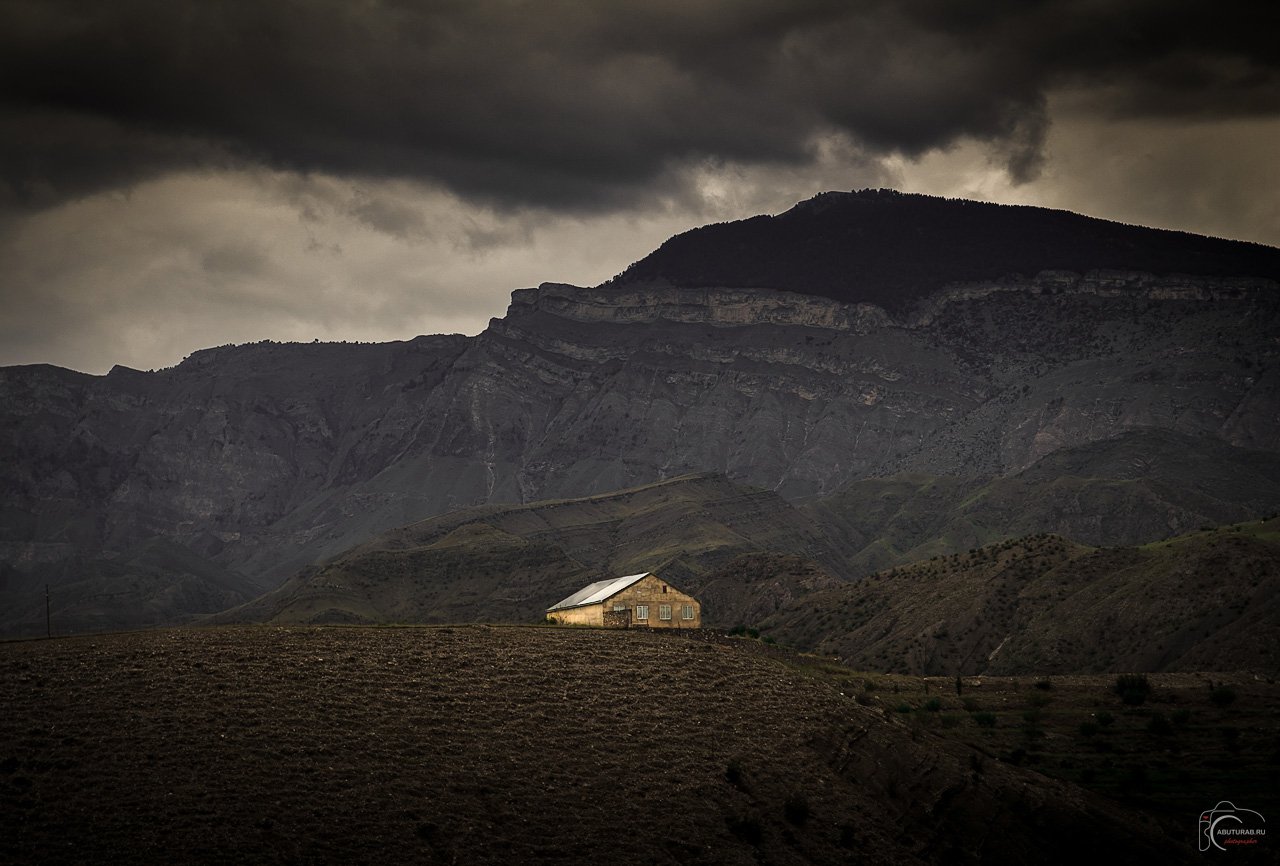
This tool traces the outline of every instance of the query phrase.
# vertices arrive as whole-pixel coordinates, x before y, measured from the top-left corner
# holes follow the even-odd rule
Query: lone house
[[[617,627],[643,626],[655,628],[701,628],[700,603],[651,572],[595,581],[547,609],[547,620],[559,623]]]

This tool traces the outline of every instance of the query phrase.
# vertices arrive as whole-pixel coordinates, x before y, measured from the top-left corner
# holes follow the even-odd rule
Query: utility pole
[[[47,637],[51,638],[51,625],[50,602],[49,586],[46,582],[46,625]]]

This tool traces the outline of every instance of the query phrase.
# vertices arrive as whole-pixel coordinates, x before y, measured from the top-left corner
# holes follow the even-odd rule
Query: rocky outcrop
[[[893,320],[883,309],[871,304],[848,304],[822,297],[775,290],[713,288],[694,289],[660,285],[643,288],[615,288],[607,286],[590,289],[563,284],[545,283],[536,288],[514,291],[507,315],[509,321],[535,310],[577,322],[642,323],[671,322],[725,326],[762,325],[766,324],[793,325],[864,334],[873,329],[891,324]]]

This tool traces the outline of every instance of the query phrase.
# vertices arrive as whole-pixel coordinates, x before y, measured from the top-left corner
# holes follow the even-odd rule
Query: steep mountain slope
[[[718,476],[696,475],[584,499],[542,502],[523,506],[466,509],[391,531],[316,568],[306,569],[263,597],[213,618],[209,622],[381,622],[540,621],[547,606],[602,576],[657,571],[683,589],[704,596],[703,621],[709,625],[728,625],[773,612],[784,600],[841,583],[818,562],[839,569],[840,548],[812,527],[806,516],[772,492],[743,489]],[[745,553],[769,553],[773,567],[753,570],[733,567]]]
[[[628,278],[593,289],[550,284],[515,292],[507,315],[476,337],[429,337],[385,345],[252,345],[199,351],[175,368],[147,374],[120,368],[101,378],[40,366],[0,369],[0,445],[11,458],[0,464],[0,559],[29,583],[65,581],[71,558],[114,558],[148,538],[162,535],[228,568],[272,584],[397,526],[463,507],[588,496],[704,470],[805,502],[865,479],[901,473],[990,478],[1022,471],[1049,454],[1142,427],[1212,435],[1238,448],[1280,453],[1280,296],[1271,266],[1275,250],[1163,233],[1150,236],[1108,223],[1072,218],[1107,250],[1128,249],[1134,260],[1072,259],[1066,267],[1101,264],[1138,270],[1066,272],[1052,245],[1020,248],[1017,273],[974,282],[966,249],[944,244],[927,257],[933,274],[953,274],[940,289],[921,281],[908,308],[765,288],[700,287]],[[853,244],[841,197],[824,196],[790,216],[760,223],[779,233],[766,247],[802,262],[809,245],[847,250],[860,267],[897,268],[898,254],[962,212],[986,227],[986,209],[933,199],[854,195],[858,226],[895,226],[907,246]],[[1002,209],[999,216],[1042,227],[1070,217],[1028,209]]]
[[[804,507],[827,532],[857,551],[848,562],[847,574],[859,575],[939,554],[948,554],[1022,535],[1051,532],[1085,544],[1111,546],[1140,544],[1210,525],[1241,521],[1280,511],[1280,455],[1230,446],[1215,437],[1190,436],[1167,430],[1140,428],[1106,439],[1052,452],[1023,471],[992,479],[912,473],[862,480]]]
[[[1255,669],[1275,674],[1280,666],[1280,518],[1178,537],[1140,547],[1094,549],[1047,534],[1024,538],[882,572],[858,583],[801,597],[764,623],[778,640],[836,656],[855,667],[942,675]]]
[[[60,561],[46,611],[46,586],[32,583],[30,577],[15,569],[7,571],[0,586],[0,634],[9,637],[44,636],[47,628],[56,634],[152,627],[186,623],[198,616],[211,614],[256,598],[267,588],[164,538],[153,538],[113,558],[74,558]]]

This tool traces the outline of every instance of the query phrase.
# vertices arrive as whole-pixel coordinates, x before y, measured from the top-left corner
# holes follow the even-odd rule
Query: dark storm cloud
[[[327,0],[111,0],[0,0],[0,197],[36,207],[179,168],[244,165],[426,180],[492,204],[577,209],[622,207],[684,177],[679,168],[705,159],[793,166],[813,159],[815,136],[843,132],[869,151],[918,154],[966,136],[990,142],[1017,181],[1036,176],[1047,126],[1046,94],[1058,87],[1093,92],[1098,109],[1120,116],[1233,117],[1280,112],[1276,7],[1269,3],[1118,2],[836,2],[832,0],[599,0],[595,2],[492,0]],[[390,232],[415,233],[415,215],[370,202],[359,218]]]

